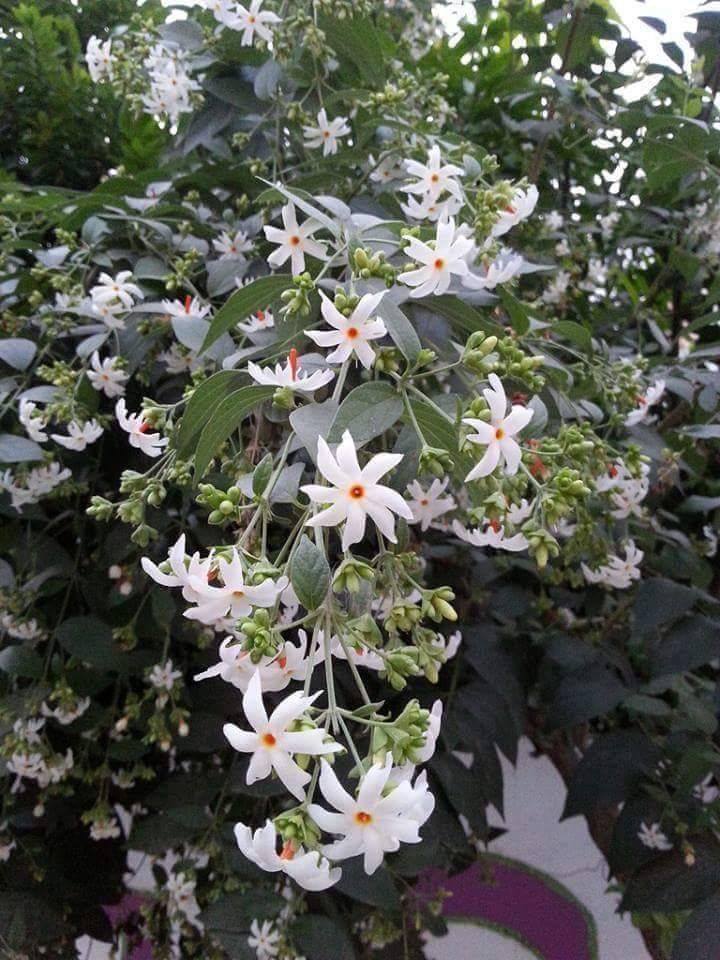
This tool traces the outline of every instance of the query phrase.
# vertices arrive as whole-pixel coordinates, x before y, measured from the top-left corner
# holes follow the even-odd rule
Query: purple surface
[[[138,913],[144,901],[142,897],[130,893],[117,904],[112,906],[106,906],[104,909],[114,927],[118,927]],[[154,960],[150,942],[144,941],[133,949],[129,956],[128,960]]]
[[[431,891],[441,886],[454,894],[444,902],[444,916],[475,919],[506,928],[518,935],[518,939],[537,951],[546,960],[594,960],[586,916],[579,903],[567,898],[543,880],[541,875],[526,872],[521,866],[494,860],[485,860],[480,864],[474,864],[465,871],[451,878],[439,871],[430,871],[426,879]]]

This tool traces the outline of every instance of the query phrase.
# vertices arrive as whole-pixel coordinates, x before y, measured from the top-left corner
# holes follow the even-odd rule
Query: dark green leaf
[[[674,913],[697,906],[720,889],[720,843],[714,836],[690,837],[695,853],[695,863],[691,866],[686,865],[684,854],[678,849],[663,853],[641,869],[628,881],[621,904],[621,909],[639,913]]]
[[[396,390],[388,383],[381,381],[372,381],[362,384],[352,390],[341,404],[334,419],[327,437],[328,443],[336,443],[340,441],[345,430],[349,430],[356,445],[362,445],[375,438],[394,425],[401,416],[403,406],[402,401]]]
[[[293,942],[299,951],[308,958],[322,957],[326,956],[335,960],[354,960],[355,956],[352,941],[346,929],[339,922],[321,914],[307,914],[298,918],[292,925],[292,934]]]
[[[120,670],[124,665],[123,655],[113,639],[111,628],[96,616],[76,616],[64,621],[56,630],[56,639],[67,652],[84,662],[101,669],[110,670]]]
[[[226,396],[216,408],[202,430],[198,442],[194,460],[196,482],[204,475],[209,464],[221,446],[240,426],[247,415],[264,400],[273,396],[274,387],[256,385],[243,387]]]
[[[717,960],[720,941],[720,891],[713,896],[703,902],[695,909],[677,935],[673,947],[672,960]]]
[[[214,316],[202,349],[206,350],[224,333],[259,310],[265,310],[275,302],[283,291],[292,285],[292,276],[277,274],[256,279],[234,293]]]
[[[289,567],[289,574],[292,585],[302,605],[309,611],[319,608],[326,601],[331,579],[331,571],[324,553],[303,533],[297,548],[294,552]]]
[[[234,370],[223,370],[217,372],[198,386],[189,400],[181,421],[176,442],[178,454],[184,456],[190,453],[198,435],[218,404],[224,397],[238,389],[246,378],[245,374]]]
[[[401,309],[397,305],[386,300],[381,303],[378,314],[382,319],[392,340],[409,363],[413,364],[422,346],[420,340],[411,323]]]

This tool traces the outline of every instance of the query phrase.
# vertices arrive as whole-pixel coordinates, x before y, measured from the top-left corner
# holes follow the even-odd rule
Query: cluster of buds
[[[351,558],[343,562],[336,572],[332,584],[332,588],[335,593],[340,593],[346,590],[351,593],[358,593],[363,582],[369,583],[375,579],[375,573],[370,565],[355,558]]]
[[[309,317],[311,310],[310,294],[315,290],[315,283],[308,272],[293,277],[293,287],[289,288],[282,292],[281,299],[285,305],[280,311],[285,316]]]
[[[354,271],[359,278],[365,280],[375,277],[382,279],[388,288],[393,285],[396,275],[396,271],[385,259],[385,254],[381,251],[374,253],[358,246],[354,251],[352,259]]]
[[[241,516],[239,508],[243,495],[241,490],[235,486],[231,486],[226,490],[219,489],[211,484],[199,484],[199,493],[196,499],[197,503],[202,505],[209,509],[208,522],[212,525],[219,525],[228,522],[237,522]]]
[[[274,629],[273,619],[270,612],[263,608],[256,608],[251,616],[239,622],[239,629],[245,638],[244,647],[249,653],[251,661],[257,664],[264,658],[276,656],[280,648],[282,641],[280,634]]]
[[[395,720],[373,725],[370,751],[374,761],[382,763],[388,752],[392,754],[394,762],[398,765],[410,762],[414,764],[421,763],[420,754],[426,743],[426,736],[430,722],[430,712],[420,707],[417,699],[412,699],[406,705],[402,712]]]
[[[465,366],[482,376],[486,376],[490,373],[495,371],[497,357],[494,352],[498,344],[498,336],[488,335],[482,331],[475,331],[468,339],[462,357],[462,361]]]

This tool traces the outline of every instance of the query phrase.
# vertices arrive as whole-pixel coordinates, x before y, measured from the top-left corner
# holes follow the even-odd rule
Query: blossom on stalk
[[[239,230],[233,235],[226,231],[223,231],[218,238],[213,240],[213,246],[216,252],[220,255],[219,260],[227,260],[240,258],[246,253],[252,250],[252,242],[244,231]]]
[[[443,199],[436,199],[427,194],[418,201],[415,197],[409,196],[406,203],[401,202],[400,205],[403,212],[408,218],[418,220],[427,220],[431,222],[449,219],[457,214],[462,206],[462,200],[458,197],[451,195]]]
[[[185,600],[191,603],[198,603],[202,597],[198,587],[206,584],[212,575],[214,557],[212,553],[206,558],[201,558],[199,552],[195,552],[186,564],[186,556],[185,551],[186,539],[183,533],[168,552],[167,564],[170,569],[170,573],[165,573],[147,557],[141,558],[141,565],[146,574],[161,585],[171,587],[182,587],[182,595]]]
[[[90,295],[93,303],[98,305],[107,303],[120,304],[127,311],[131,310],[136,300],[140,300],[144,298],[143,292],[136,284],[131,281],[132,271],[126,270],[120,272],[113,276],[105,272],[101,273],[98,282],[90,289]]]
[[[649,825],[642,821],[637,835],[643,845],[648,848],[660,851],[667,851],[672,849],[673,845],[662,830],[659,823],[653,823]]]
[[[644,556],[644,552],[638,549],[632,539],[625,544],[625,559],[617,555],[611,555],[606,564],[601,565],[595,572],[584,563],[580,565],[586,581],[591,584],[598,584],[619,589],[625,589],[631,586],[634,581],[639,580],[641,576],[640,565]]]
[[[220,645],[218,652],[220,660],[204,671],[194,676],[194,680],[199,681],[217,676],[244,692],[247,690],[250,681],[255,673],[259,671],[262,689],[266,692],[275,692],[286,688],[291,681],[304,681],[308,667],[308,662],[305,655],[307,648],[307,635],[305,631],[298,630],[300,642],[297,646],[287,640],[275,658],[265,657],[258,663],[253,663],[248,650],[233,636],[227,636]]]
[[[243,711],[253,731],[246,731],[234,724],[224,724],[223,731],[231,746],[237,751],[252,754],[246,774],[246,783],[250,785],[258,780],[267,778],[273,770],[291,793],[299,800],[305,800],[304,786],[311,780],[311,776],[292,759],[295,754],[318,756],[334,753],[343,749],[340,744],[325,739],[328,733],[323,729],[291,729],[323,691],[306,698],[298,691],[289,695],[277,706],[269,718],[263,704],[260,674],[256,670],[243,697]]]
[[[412,499],[407,502],[413,514],[412,523],[420,523],[422,531],[426,531],[437,518],[452,510],[457,506],[453,496],[442,497],[449,483],[449,478],[445,477],[442,481],[437,478],[433,480],[429,488],[425,490],[418,480],[413,480],[406,488]]]
[[[630,413],[625,419],[625,426],[632,426],[647,420],[651,407],[660,402],[665,392],[665,380],[659,379],[649,386],[644,395],[637,396],[638,408]]]
[[[273,926],[272,922],[268,920],[264,920],[260,926],[257,919],[253,919],[250,928],[250,935],[247,939],[248,945],[256,951],[257,960],[271,960],[279,954],[279,948],[280,934]]]
[[[174,668],[172,660],[168,660],[163,664],[155,664],[148,675],[148,680],[154,688],[168,692],[172,690],[176,682],[182,678],[182,672]]]
[[[346,317],[324,293],[320,290],[322,315],[332,330],[307,330],[306,334],[320,347],[336,347],[326,358],[329,363],[342,363],[354,353],[362,365],[367,369],[371,368],[375,359],[375,353],[369,342],[384,337],[387,333],[384,322],[377,316],[373,317],[385,292],[364,294],[350,315]]]
[[[241,322],[237,324],[238,329],[242,330],[245,334],[252,334],[264,330],[270,329],[274,327],[274,316],[272,311],[266,309],[256,311],[247,322]]]
[[[268,264],[273,267],[280,267],[290,258],[293,275],[303,274],[305,268],[305,254],[321,260],[328,260],[324,244],[315,240],[312,235],[321,225],[313,219],[306,219],[302,225],[298,225],[295,207],[291,201],[282,208],[281,214],[283,223],[283,229],[271,226],[263,226],[266,239],[279,245],[268,257]]]
[[[528,540],[521,532],[508,537],[503,526],[496,522],[490,522],[483,532],[478,528],[470,530],[456,519],[453,523],[453,531],[459,539],[478,547],[491,547],[512,552],[520,552],[527,549],[529,545]]]
[[[324,107],[317,113],[317,122],[315,126],[304,126],[303,131],[305,138],[304,144],[306,148],[313,149],[323,147],[323,156],[334,155],[338,150],[339,139],[351,133],[351,129],[347,122],[347,118],[340,116],[329,121]]]
[[[332,505],[306,521],[309,526],[336,526],[345,520],[342,542],[343,551],[362,540],[365,534],[367,515],[371,518],[382,534],[392,542],[396,542],[393,513],[412,521],[412,511],[400,494],[390,488],[376,483],[380,478],[396,466],[403,459],[401,454],[380,453],[373,456],[364,467],[360,469],[352,435],[346,429],[334,457],[323,437],[318,437],[317,465],[320,472],[333,486],[329,487],[313,484],[301,486],[301,490],[315,503],[328,503]]]
[[[482,289],[493,290],[497,285],[510,281],[521,272],[524,261],[523,257],[510,251],[502,251],[492,262],[485,266],[480,274],[470,273],[462,279],[462,285],[469,289]]]
[[[533,409],[512,404],[510,413],[506,415],[507,400],[504,388],[496,374],[490,373],[489,378],[490,388],[483,389],[483,395],[490,410],[490,423],[476,418],[463,418],[463,422],[472,427],[476,431],[467,438],[470,442],[485,445],[487,448],[481,460],[467,475],[466,482],[490,475],[500,463],[504,463],[506,475],[511,476],[517,472],[521,459],[521,450],[519,444],[512,438],[529,423],[533,416]]]
[[[302,357],[298,356],[297,350],[293,348],[290,353],[285,367],[278,363],[274,368],[266,367],[261,367],[251,362],[248,363],[247,372],[259,384],[303,392],[312,393],[331,382],[336,374],[330,370],[318,370],[312,373],[301,373]]]
[[[428,798],[432,799],[426,788],[415,791],[409,781],[400,782],[387,796],[382,796],[392,773],[392,755],[388,754],[384,764],[375,763],[361,778],[356,797],[351,796],[341,785],[331,766],[325,760],[321,760],[320,786],[324,799],[338,811],[332,813],[314,802],[308,806],[308,813],[321,829],[332,834],[341,835],[340,839],[321,848],[323,852],[330,860],[341,860],[363,854],[365,873],[373,874],[383,861],[384,853],[397,851],[401,843],[417,843],[421,841],[419,829],[431,813],[434,802],[421,803]]]
[[[85,54],[85,59],[92,81],[97,82],[105,76],[112,80],[113,72],[112,45],[111,39],[103,41],[93,34],[88,41]]]
[[[48,436],[45,431],[48,421],[47,417],[42,414],[37,406],[37,404],[27,399],[21,399],[19,404],[18,417],[20,424],[24,427],[29,438],[38,443],[47,442]]]
[[[405,169],[409,175],[416,178],[416,182],[405,185],[401,188],[404,192],[418,194],[426,194],[436,200],[444,190],[456,196],[460,195],[460,185],[455,178],[464,175],[464,170],[455,164],[442,164],[439,145],[435,144],[428,150],[428,159],[426,164],[411,159],[405,160]]]
[[[74,421],[67,424],[68,435],[51,434],[51,438],[58,443],[68,449],[76,451],[81,451],[85,450],[87,446],[95,442],[103,434],[103,429],[95,418],[81,425]]]
[[[280,577],[276,582],[269,578],[257,585],[245,584],[243,564],[237,549],[233,548],[230,562],[220,556],[218,560],[218,571],[223,585],[214,586],[210,583],[192,580],[191,585],[200,593],[196,606],[185,611],[185,616],[189,619],[197,620],[208,624],[230,615],[235,620],[248,616],[251,612],[253,606],[267,608],[274,606],[280,593],[284,590],[288,582],[287,577]]]
[[[132,414],[128,413],[124,398],[120,398],[117,402],[115,409],[116,417],[121,428],[129,434],[128,440],[131,446],[139,449],[148,456],[155,458],[161,455],[164,447],[169,443],[168,438],[162,438],[159,432],[149,432],[150,426],[143,413]]]
[[[202,319],[210,312],[211,308],[209,304],[203,304],[199,297],[192,296],[188,294],[183,300],[175,300],[171,301],[166,299],[162,301],[163,310],[169,317],[185,319],[191,318],[196,319]]]
[[[272,39],[272,30],[270,25],[280,23],[282,19],[271,11],[261,10],[262,0],[251,0],[250,5],[247,9],[239,3],[237,7],[236,29],[242,29],[241,46],[248,46],[254,43],[255,33],[268,44]]]
[[[392,154],[388,154],[377,161],[373,155],[369,153],[367,161],[367,165],[369,169],[369,179],[374,182],[381,183],[390,183],[399,179],[403,176],[403,166],[401,160]]]
[[[341,874],[341,868],[331,868],[329,862],[317,851],[306,852],[301,846],[296,847],[292,841],[284,844],[280,853],[277,852],[277,834],[275,826],[271,820],[267,820],[265,826],[254,831],[241,822],[236,824],[234,831],[239,849],[248,859],[267,872],[284,872],[305,889],[313,891],[325,890],[339,881]]]
[[[87,376],[93,388],[98,391],[102,391],[109,398],[121,396],[125,393],[125,384],[128,378],[127,374],[122,368],[117,367],[117,357],[108,357],[101,361],[99,356],[99,352],[95,351],[91,357],[91,369],[87,369]]]
[[[517,188],[511,201],[505,209],[500,212],[496,221],[492,228],[491,235],[496,238],[505,234],[514,226],[531,215],[538,201],[538,190],[533,184],[525,190]]]
[[[410,237],[405,252],[407,256],[423,266],[401,273],[398,280],[413,288],[409,295],[414,298],[424,297],[432,294],[439,295],[446,292],[451,283],[452,275],[466,276],[469,271],[466,256],[473,247],[473,239],[457,234],[453,219],[438,222],[436,230],[436,238],[432,246],[414,237]]]

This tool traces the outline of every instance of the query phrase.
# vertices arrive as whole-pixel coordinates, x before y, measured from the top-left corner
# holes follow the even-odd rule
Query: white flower
[[[534,185],[530,185],[527,190],[517,189],[508,207],[500,212],[490,234],[496,238],[505,234],[514,226],[531,215],[538,201],[538,191]]]
[[[616,226],[620,220],[620,213],[613,211],[606,215],[599,217],[598,221],[601,228],[602,236],[605,238],[609,238],[612,234]]]
[[[324,107],[317,113],[317,126],[304,126],[303,130],[305,138],[304,146],[311,149],[323,147],[323,156],[333,155],[337,153],[339,139],[351,133],[351,129],[347,122],[347,118],[341,116],[329,121]]]
[[[341,860],[363,854],[365,872],[372,875],[382,863],[384,853],[398,850],[401,842],[410,843],[420,842],[419,828],[423,823],[418,805],[423,797],[420,790],[417,795],[410,783],[405,781],[396,786],[387,796],[382,796],[392,772],[392,757],[389,753],[383,766],[377,762],[362,776],[356,797],[352,797],[341,785],[331,766],[325,760],[321,761],[320,785],[324,798],[339,812],[331,812],[314,803],[308,806],[309,815],[324,831],[343,836],[338,840],[322,848],[324,854],[333,860]]]
[[[342,871],[338,868],[331,869],[329,862],[316,851],[306,852],[291,841],[284,844],[281,853],[277,854],[277,835],[275,825],[271,820],[267,820],[265,826],[253,832],[243,823],[236,824],[234,832],[239,849],[248,859],[267,872],[284,872],[305,889],[315,891],[324,890],[338,882]]]
[[[364,294],[348,318],[341,313],[321,290],[321,314],[332,330],[307,330],[306,334],[319,346],[337,348],[326,356],[328,363],[342,363],[354,353],[365,368],[370,369],[375,361],[375,353],[368,341],[383,338],[387,333],[385,325],[379,317],[373,317],[385,292]]]
[[[270,329],[274,327],[274,317],[272,311],[267,310],[259,310],[254,313],[248,322],[242,322],[237,324],[237,328],[248,334],[256,333],[259,331]]]
[[[441,650],[443,654],[443,664],[451,659],[456,655],[462,641],[462,631],[456,630],[446,638],[440,634],[436,634],[434,638],[431,642],[431,645]]]
[[[435,143],[428,152],[427,165],[414,160],[405,160],[405,169],[409,175],[417,178],[416,183],[411,183],[401,188],[404,192],[418,194],[426,194],[436,200],[444,190],[456,196],[460,195],[460,184],[453,178],[464,175],[463,169],[453,164],[442,164],[439,146]]]
[[[469,289],[484,289],[493,290],[499,284],[508,282],[521,272],[524,262],[523,257],[510,251],[502,251],[493,262],[483,268],[483,273],[478,275],[470,273],[462,279],[462,284]]]
[[[434,520],[455,508],[456,503],[453,497],[441,497],[448,485],[449,477],[442,480],[434,479],[426,491],[417,480],[412,481],[406,488],[412,499],[408,503],[413,515],[412,523],[420,523],[422,531],[426,531]]]
[[[463,422],[472,427],[476,432],[467,436],[469,441],[487,446],[487,450],[479,462],[466,477],[466,482],[491,474],[500,462],[504,462],[506,475],[514,475],[518,470],[521,459],[521,450],[519,444],[512,438],[528,424],[533,416],[533,410],[519,405],[512,405],[510,413],[506,415],[507,400],[504,388],[496,374],[489,374],[490,388],[482,391],[490,410],[490,423],[474,418],[464,418]]]
[[[98,283],[92,287],[90,294],[94,304],[119,303],[128,311],[132,309],[135,299],[139,300],[143,299],[144,295],[140,288],[130,280],[132,276],[132,270],[121,271],[114,277],[107,273],[101,273]]]
[[[702,527],[704,542],[701,546],[701,550],[705,556],[712,558],[716,556],[718,549],[718,537],[712,525],[708,524]]]
[[[333,741],[325,742],[326,732],[323,728],[290,730],[323,691],[319,691],[310,697],[305,697],[298,691],[289,695],[277,706],[269,719],[263,703],[260,675],[256,670],[243,697],[243,710],[253,732],[246,731],[233,724],[224,724],[223,731],[230,744],[235,750],[252,754],[246,775],[246,783],[250,785],[258,780],[266,778],[273,770],[291,793],[299,800],[305,800],[304,786],[311,780],[310,774],[300,768],[293,758],[294,754],[320,756],[342,750],[341,745]]]
[[[415,750],[413,759],[418,763],[426,763],[434,755],[437,741],[440,732],[443,710],[442,701],[436,700],[432,707],[428,721],[428,727],[425,734],[425,741],[423,745],[419,750]]]
[[[458,197],[451,195],[442,200],[434,198],[429,193],[419,200],[410,195],[406,203],[401,202],[400,205],[403,212],[408,218],[418,220],[427,220],[431,222],[450,219],[458,213],[462,206],[462,200]]]
[[[472,240],[456,233],[454,221],[438,222],[433,247],[412,236],[405,250],[406,255],[424,266],[400,274],[398,280],[414,288],[411,292],[410,297],[424,297],[430,294],[439,295],[445,293],[450,284],[453,274],[464,276],[469,272],[465,257],[474,245]]]
[[[625,420],[625,426],[631,426],[637,424],[646,420],[651,407],[659,402],[664,394],[665,390],[665,380],[659,379],[649,386],[645,394],[637,397],[638,408],[627,416]]]
[[[362,540],[365,534],[366,518],[370,517],[384,536],[392,542],[396,542],[392,512],[412,521],[412,511],[400,494],[390,488],[376,482],[402,460],[402,454],[379,453],[373,456],[362,470],[359,465],[353,439],[346,429],[334,457],[323,437],[318,437],[317,465],[320,472],[334,486],[328,487],[313,484],[301,486],[301,490],[314,502],[333,504],[307,521],[308,526],[335,526],[346,520],[342,541],[343,550]]]
[[[294,204],[290,201],[282,209],[283,229],[267,225],[263,228],[267,240],[280,245],[268,257],[268,264],[273,267],[280,267],[290,258],[293,275],[303,274],[305,268],[305,253],[323,261],[328,259],[323,244],[313,239],[312,234],[321,226],[318,222],[308,218],[302,225],[298,225]]]
[[[217,239],[213,240],[213,246],[216,252],[220,254],[220,260],[225,260],[241,258],[243,254],[252,250],[252,242],[244,231],[238,230],[234,235],[230,235],[227,231],[223,231]]]
[[[220,645],[218,662],[193,678],[198,681],[217,676],[244,692],[255,672],[259,671],[263,691],[272,692],[283,690],[293,680],[304,681],[309,663],[305,657],[307,646],[307,634],[301,628],[298,632],[300,643],[296,646],[287,640],[275,658],[265,657],[257,664],[253,663],[248,650],[232,636],[227,637]]]
[[[490,523],[483,532],[478,528],[471,530],[463,525],[456,519],[453,523],[453,531],[457,537],[475,546],[482,547],[488,546],[512,552],[519,552],[527,549],[529,545],[525,536],[521,533],[517,533],[510,537],[506,537],[504,528],[499,524]]]
[[[569,272],[561,270],[557,272],[552,281],[543,292],[542,299],[546,304],[556,304],[561,303],[564,298],[572,278]]]
[[[330,654],[340,660],[348,661],[359,667],[371,670],[379,671],[384,669],[384,661],[381,656],[368,647],[348,638],[343,646],[338,636],[331,636],[330,641]],[[317,631],[317,640],[319,647],[315,658],[316,662],[321,662],[325,659],[324,642],[324,631]]]
[[[299,357],[296,350],[292,348],[285,368],[280,364],[276,364],[274,369],[267,367],[263,368],[251,362],[248,363],[247,371],[258,384],[287,388],[296,391],[311,393],[326,385],[334,379],[335,373],[330,370],[318,370],[310,374],[300,372],[303,357]]]
[[[48,420],[39,410],[35,402],[25,399],[21,399],[19,405],[18,418],[20,423],[24,427],[29,438],[38,443],[47,442],[48,436],[43,430],[47,425]]]
[[[85,59],[91,78],[94,82],[98,82],[105,74],[112,80],[112,69],[113,65],[111,49],[112,41],[109,39],[104,42],[94,35],[89,38],[86,49]]]
[[[88,445],[93,443],[103,434],[103,429],[95,418],[81,425],[74,421],[67,424],[68,436],[56,434],[51,434],[51,438],[65,448],[76,451],[84,451]]]
[[[534,513],[535,506],[535,502],[528,502],[524,497],[519,504],[513,504],[507,507],[505,517],[515,526],[519,526]]]
[[[155,458],[161,455],[163,449],[169,442],[168,438],[162,438],[159,432],[147,432],[150,428],[142,413],[134,414],[128,414],[125,401],[122,397],[117,402],[115,409],[116,416],[121,428],[128,433],[130,445],[139,449],[148,456]]]
[[[165,889],[168,895],[168,911],[170,915],[186,920],[203,933],[204,927],[199,918],[201,910],[196,898],[196,883],[193,877],[181,871],[177,873],[170,871],[165,884]]]
[[[170,692],[173,688],[177,680],[182,679],[182,672],[175,669],[172,660],[168,659],[164,664],[158,664],[154,665],[148,676],[148,680],[152,686],[159,690]]]
[[[101,363],[98,351],[94,351],[91,358],[91,369],[87,370],[87,376],[94,389],[103,392],[108,397],[122,396],[125,391],[125,386],[128,376],[124,370],[116,366],[117,362],[117,357],[107,357]]]
[[[44,701],[41,704],[41,712],[44,717],[53,718],[58,721],[61,725],[68,725],[80,717],[86,712],[90,705],[91,701],[89,697],[85,697],[76,701],[74,707],[66,708],[59,706],[53,709]]]
[[[228,616],[236,620],[248,616],[253,606],[267,608],[274,606],[280,593],[287,585],[288,581],[286,577],[279,578],[277,582],[267,578],[258,585],[245,584],[243,565],[238,551],[233,547],[231,561],[219,558],[218,567],[222,585],[214,586],[205,579],[191,577],[190,584],[199,594],[196,607],[186,610],[184,616],[207,624]]]
[[[116,818],[112,816],[101,820],[93,821],[90,827],[90,835],[93,840],[98,841],[106,839],[114,839],[121,836],[122,831]]]
[[[591,570],[586,564],[582,563],[581,568],[587,582],[591,584],[600,584],[618,589],[625,589],[632,585],[633,581],[640,579],[641,575],[639,567],[645,554],[637,548],[633,540],[629,540],[625,546],[625,560],[617,555],[609,556],[607,563],[599,567],[597,571]]]
[[[280,18],[273,12],[261,10],[262,0],[252,0],[248,9],[239,4],[237,10],[237,29],[243,29],[241,45],[245,46],[253,44],[255,33],[268,44],[272,39],[272,31],[268,25],[281,22]]]
[[[549,231],[558,231],[564,226],[564,218],[562,214],[557,211],[550,211],[544,215],[543,219],[545,225]]]
[[[9,859],[13,849],[16,847],[16,841],[13,839],[7,839],[6,837],[0,836],[0,862],[7,862]],[[3,829],[8,825],[4,823],[0,826]]]
[[[376,161],[372,154],[369,154],[367,163],[370,169],[369,180],[379,183],[389,183],[398,179],[403,176],[403,166],[401,160],[392,154],[388,154],[379,161]]]
[[[673,845],[662,831],[659,823],[653,823],[648,826],[645,822],[642,822],[637,835],[643,845],[650,849],[665,851],[672,849]]]
[[[196,354],[177,343],[173,343],[169,349],[159,354],[157,359],[163,362],[168,373],[175,374],[187,373],[200,368],[203,366],[203,362]]]
[[[126,324],[124,315],[126,311],[123,305],[120,301],[114,301],[110,302],[104,302],[92,303],[92,313],[101,319],[108,329],[113,330],[125,329]]]
[[[190,318],[197,319],[202,319],[210,312],[211,308],[209,304],[203,304],[201,300],[188,294],[183,301],[179,300],[170,301],[166,299],[162,300],[162,305],[165,312],[168,316],[177,318],[186,319]]]
[[[255,949],[258,960],[268,960],[277,956],[279,952],[279,947],[280,933],[273,928],[271,921],[264,920],[261,927],[257,919],[253,919],[250,928],[251,935],[248,938],[248,943],[251,948]]]

